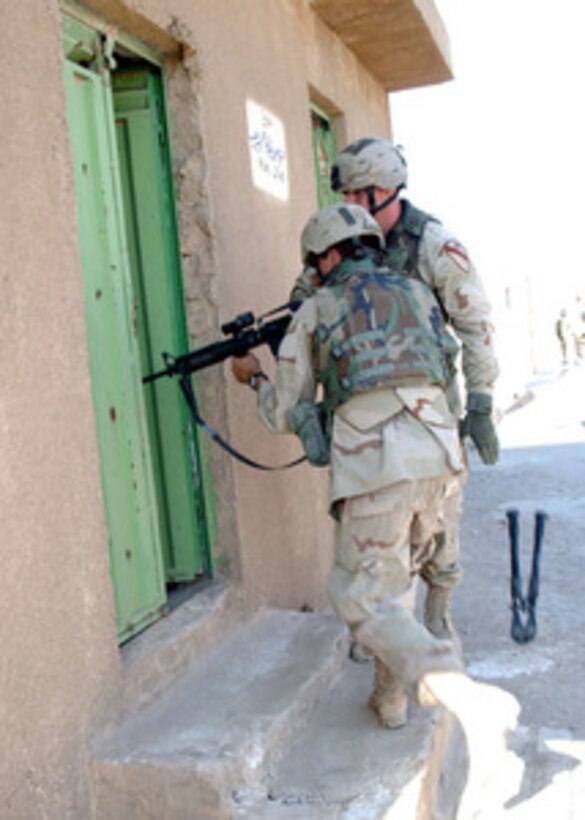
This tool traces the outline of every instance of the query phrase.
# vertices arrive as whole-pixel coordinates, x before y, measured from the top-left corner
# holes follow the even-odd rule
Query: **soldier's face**
[[[366,188],[353,191],[348,191],[344,193],[344,199],[346,203],[359,205],[369,211],[369,202]]]
[[[359,205],[372,214],[385,233],[387,233],[396,223],[400,217],[401,209],[401,202],[399,198],[395,197],[397,189],[387,190],[381,189],[377,187],[373,187],[373,202],[371,202],[368,193],[368,189],[360,189],[353,191],[346,192],[343,197],[347,203]],[[391,196],[393,201],[388,201]]]

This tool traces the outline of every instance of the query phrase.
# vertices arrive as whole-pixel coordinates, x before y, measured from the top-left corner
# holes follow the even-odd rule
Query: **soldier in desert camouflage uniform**
[[[314,462],[324,464],[330,455],[331,507],[336,519],[335,563],[328,586],[332,603],[339,616],[376,658],[375,686],[369,702],[384,726],[399,727],[407,721],[407,692],[423,703],[429,695],[439,697],[432,676],[439,672],[460,672],[461,664],[454,642],[437,638],[415,619],[412,609],[413,576],[433,563],[440,510],[453,479],[463,468],[457,425],[447,405],[443,323],[441,312],[429,288],[414,279],[408,279],[377,267],[367,246],[372,243],[379,249],[384,240],[379,226],[364,208],[352,205],[334,205],[315,214],[306,225],[301,239],[304,261],[316,267],[323,284],[299,308],[280,347],[274,385],[266,378],[254,353],[232,361],[235,377],[257,389],[260,419],[274,432],[298,432]],[[315,424],[314,405],[318,385],[322,385],[324,425]]]
[[[424,282],[432,291],[449,326],[461,344],[461,361],[466,393],[466,414],[461,424],[461,432],[472,439],[485,464],[494,464],[498,457],[498,439],[491,419],[493,386],[498,372],[492,340],[491,310],[480,279],[465,249],[450,232],[435,219],[399,196],[407,181],[406,163],[399,150],[387,139],[365,138],[353,142],[339,154],[332,168],[331,180],[333,189],[344,193],[346,202],[362,205],[374,216],[383,231],[386,243],[377,260],[402,276]],[[422,573],[427,586],[424,617],[427,628],[437,636],[456,638],[450,615],[450,596],[461,575],[459,563],[459,528],[466,471],[461,471],[444,502],[442,529],[437,535],[437,551]],[[445,346],[449,361],[449,376],[446,388],[451,411],[459,419],[463,414],[454,363],[458,345],[453,335],[448,335]],[[292,298],[298,299],[311,295],[319,284],[311,267],[307,266],[293,287]]]

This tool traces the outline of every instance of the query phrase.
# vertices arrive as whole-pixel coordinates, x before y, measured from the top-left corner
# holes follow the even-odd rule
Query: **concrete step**
[[[127,716],[137,712],[171,686],[189,667],[193,662],[211,647],[220,643],[244,618],[240,588],[217,578],[205,586],[199,587],[188,600],[122,647],[122,715]]]
[[[179,680],[143,711],[128,718],[120,727],[96,744],[89,764],[92,782],[93,816],[96,820],[213,820],[234,817],[240,796],[256,793],[262,776],[288,747],[320,697],[337,677],[347,653],[347,635],[343,626],[332,616],[266,609],[238,628],[216,648],[197,659]]]
[[[268,770],[261,784],[262,792],[239,794],[234,816],[243,820],[389,820],[434,820],[454,817],[466,768],[465,747],[459,728],[448,714],[439,708],[428,710],[411,704],[409,723],[399,730],[382,729],[367,705],[373,677],[373,663],[356,664],[346,659],[340,677],[320,703],[308,724],[279,762]]]

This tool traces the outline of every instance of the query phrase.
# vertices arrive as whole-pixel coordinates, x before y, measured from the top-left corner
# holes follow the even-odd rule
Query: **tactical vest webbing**
[[[435,217],[415,207],[407,200],[403,199],[401,216],[399,222],[388,234],[386,238],[386,247],[380,251],[379,264],[389,267],[392,271],[404,276],[413,277],[423,281],[418,268],[419,245],[427,223],[433,221],[438,221]]]
[[[318,364],[317,377],[324,389],[324,404],[329,413],[356,394],[384,387],[417,384],[445,384],[446,378],[441,311],[430,290],[422,283],[372,266],[334,279],[326,284],[327,297],[321,301],[319,323],[315,337],[315,357]]]
[[[390,230],[386,237],[386,245],[380,252],[378,258],[378,264],[386,266],[401,276],[412,278],[426,283],[421,274],[418,263],[419,259],[419,248],[426,225],[430,222],[440,222],[435,217],[415,207],[407,200],[403,198],[401,217],[396,226]],[[445,327],[443,339],[444,351],[450,380],[455,377],[456,369],[455,363],[459,349],[459,345],[453,335]],[[449,321],[444,307],[439,303],[444,323]]]

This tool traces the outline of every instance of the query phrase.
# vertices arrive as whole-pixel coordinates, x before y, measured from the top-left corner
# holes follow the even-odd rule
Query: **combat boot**
[[[374,688],[369,698],[368,705],[375,713],[381,725],[386,728],[397,729],[407,724],[408,698],[403,688],[389,668],[376,657],[375,666]]]
[[[439,639],[448,639],[453,643],[458,654],[462,655],[461,643],[453,624],[450,611],[451,588],[428,584],[424,607],[424,624],[430,633]]]

